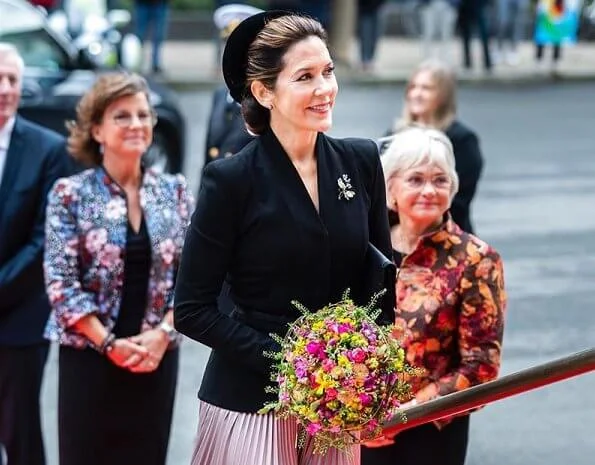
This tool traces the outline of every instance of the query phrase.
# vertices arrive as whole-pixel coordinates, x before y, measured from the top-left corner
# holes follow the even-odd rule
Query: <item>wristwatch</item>
[[[162,321],[158,328],[161,330],[168,336],[169,340],[171,340],[176,336],[177,332],[174,327],[173,327],[168,323],[166,321]]]

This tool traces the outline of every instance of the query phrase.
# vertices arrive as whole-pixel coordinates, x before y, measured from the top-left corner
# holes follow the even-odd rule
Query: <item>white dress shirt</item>
[[[10,142],[12,131],[14,127],[15,121],[15,117],[11,117],[4,126],[4,127],[0,129],[0,186],[2,183],[4,168],[6,163],[7,153]]]

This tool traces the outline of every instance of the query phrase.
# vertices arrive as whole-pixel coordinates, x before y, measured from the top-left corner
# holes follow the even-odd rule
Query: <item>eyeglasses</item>
[[[441,175],[433,177],[428,179],[423,176],[417,174],[413,174],[408,176],[402,177],[404,182],[408,188],[416,190],[420,190],[424,188],[429,182],[435,190],[445,190],[450,189],[451,185],[451,179],[446,175]]]
[[[112,119],[115,125],[121,128],[128,128],[132,126],[136,118],[141,126],[155,126],[157,122],[157,115],[153,112],[141,112],[135,115],[127,113],[118,114],[112,117]]]

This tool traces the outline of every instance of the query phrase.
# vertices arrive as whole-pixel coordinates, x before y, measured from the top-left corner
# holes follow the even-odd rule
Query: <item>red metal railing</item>
[[[573,377],[590,372],[595,370],[595,347],[574,354],[504,376],[498,379],[451,394],[404,410],[407,420],[404,424],[399,418],[395,417],[384,425],[386,435],[390,436],[400,431],[474,409],[487,404]]]

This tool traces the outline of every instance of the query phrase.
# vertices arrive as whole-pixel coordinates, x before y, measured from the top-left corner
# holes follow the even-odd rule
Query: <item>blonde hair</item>
[[[451,181],[450,200],[451,202],[459,188],[459,178],[456,171],[454,154],[452,144],[446,135],[438,130],[416,126],[409,126],[397,132],[381,158],[386,185],[395,176],[409,169],[419,166],[429,164],[438,166],[445,171]]]
[[[446,130],[456,117],[456,76],[454,70],[447,64],[437,59],[431,59],[423,62],[414,70],[409,79],[405,91],[402,116],[395,123],[395,130],[408,126],[416,122],[410,110],[407,100],[407,95],[412,85],[415,78],[422,72],[428,72],[437,88],[438,94],[438,106],[434,115],[432,127],[442,131]]]

